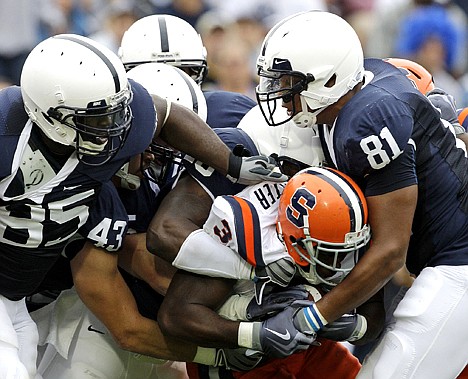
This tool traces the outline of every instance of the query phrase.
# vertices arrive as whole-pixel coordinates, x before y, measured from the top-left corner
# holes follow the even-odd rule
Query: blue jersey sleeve
[[[255,101],[245,95],[238,93],[227,91],[208,91],[204,93],[207,104],[208,113],[206,123],[213,128],[219,128],[236,127],[247,112],[256,105]]]
[[[118,195],[116,188],[110,181],[103,185],[98,197],[89,211],[89,216],[86,223],[80,228],[79,232],[96,246],[111,251],[117,251],[121,246],[123,238],[127,231],[128,223],[128,217],[125,208]]]
[[[338,168],[354,177],[360,177],[368,175],[385,167],[400,156],[406,149],[410,142],[413,125],[413,118],[411,114],[411,110],[408,105],[391,96],[384,97],[379,102],[364,106],[361,105],[367,99],[352,99],[346,107],[355,107],[356,111],[351,111],[345,119],[338,120],[336,127],[337,132],[334,137],[334,150],[341,152],[337,157],[337,164]]]

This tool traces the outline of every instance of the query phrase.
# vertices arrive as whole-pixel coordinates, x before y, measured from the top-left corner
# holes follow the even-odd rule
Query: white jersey
[[[281,258],[288,256],[284,246],[277,236],[276,225],[279,201],[285,183],[265,182],[246,188],[235,196],[218,196],[213,203],[209,216],[203,227],[204,231],[218,242],[234,251],[252,266],[265,266]]]

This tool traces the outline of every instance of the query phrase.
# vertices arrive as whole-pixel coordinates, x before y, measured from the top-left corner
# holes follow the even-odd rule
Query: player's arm
[[[176,185],[163,200],[148,228],[146,241],[148,250],[170,263],[172,263],[178,253],[181,246],[188,236],[194,231],[201,228],[210,211],[212,203],[212,199],[207,193],[194,179],[187,175],[183,175]]]
[[[159,136],[167,143],[176,149],[188,154],[214,168],[223,174],[228,176],[232,181],[247,184],[254,184],[264,180],[281,181],[286,181],[287,177],[281,174],[276,166],[275,160],[266,156],[242,157],[233,154],[229,148],[195,112],[175,103],[171,103],[160,97],[153,95],[155,106],[158,113],[158,123],[155,137]]]
[[[171,280],[176,270],[173,266],[156,255],[150,253],[146,248],[146,233],[128,234],[124,239],[122,248],[119,252],[118,257],[118,265],[134,276],[146,282],[158,293],[165,295]]]
[[[369,211],[369,222],[372,232],[372,242],[369,249],[359,261],[347,277],[320,300],[316,305],[323,317],[329,322],[333,321],[352,309],[357,308],[382,288],[405,263],[407,250],[411,233],[412,222],[417,200],[417,185],[413,185],[381,195],[366,197]]]
[[[164,333],[175,337],[206,346],[234,348],[238,347],[238,323],[230,321],[219,316],[216,311],[232,293],[235,281],[221,278],[202,276],[179,270],[174,276],[158,315],[158,320]]]
[[[196,353],[196,346],[188,343],[181,343],[163,335],[157,323],[140,315],[133,297],[117,268],[117,255],[96,247],[87,241],[84,247],[71,261],[71,267],[74,281],[77,292],[84,303],[104,324],[108,329],[120,347],[126,350],[163,359],[183,361],[191,361]]]

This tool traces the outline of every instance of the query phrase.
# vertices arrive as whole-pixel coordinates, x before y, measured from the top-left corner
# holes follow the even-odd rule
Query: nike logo
[[[101,334],[106,334],[103,332],[93,328],[92,325],[89,325],[87,329],[89,330],[87,331],[89,331]]]
[[[71,190],[75,189],[81,186],[82,185],[76,185],[74,186],[64,186],[64,191]]]
[[[264,329],[270,332],[275,335],[284,340],[289,340],[291,336],[290,335],[289,331],[285,331],[287,332],[283,334],[278,332],[279,331],[272,330],[268,328],[266,328]]]
[[[277,65],[288,62],[288,60],[287,59],[283,59],[275,58],[274,63],[275,64],[279,64]]]

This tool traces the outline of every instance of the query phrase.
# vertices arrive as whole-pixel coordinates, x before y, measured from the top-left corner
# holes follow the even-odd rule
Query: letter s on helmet
[[[329,168],[311,167],[299,172],[289,180],[282,193],[279,206],[277,228],[279,237],[284,243],[289,254],[297,264],[300,272],[312,285],[322,284],[333,286],[339,283],[351,271],[360,255],[366,250],[370,237],[370,229],[367,223],[368,214],[367,205],[364,195],[351,178],[340,172]],[[325,268],[329,274],[325,277],[322,273]]]
[[[363,50],[357,34],[345,20],[335,14],[319,11],[309,11],[296,14],[277,23],[265,37],[257,63],[260,80],[256,90],[257,98],[265,118],[270,125],[279,125],[292,119],[298,126],[307,127],[316,123],[316,116],[328,106],[336,102],[363,79]],[[278,112],[282,102],[289,103],[295,95],[300,95],[302,111],[297,112],[294,108],[292,114],[284,116],[285,112]]]
[[[21,78],[21,90],[25,108],[31,120],[38,125],[46,136],[57,143],[75,147],[79,159],[86,164],[99,165],[106,162],[116,155],[122,146],[130,129],[132,117],[129,105],[132,98],[132,94],[123,65],[116,55],[108,49],[88,38],[71,34],[62,34],[47,39],[37,45],[30,53],[23,67]]]

